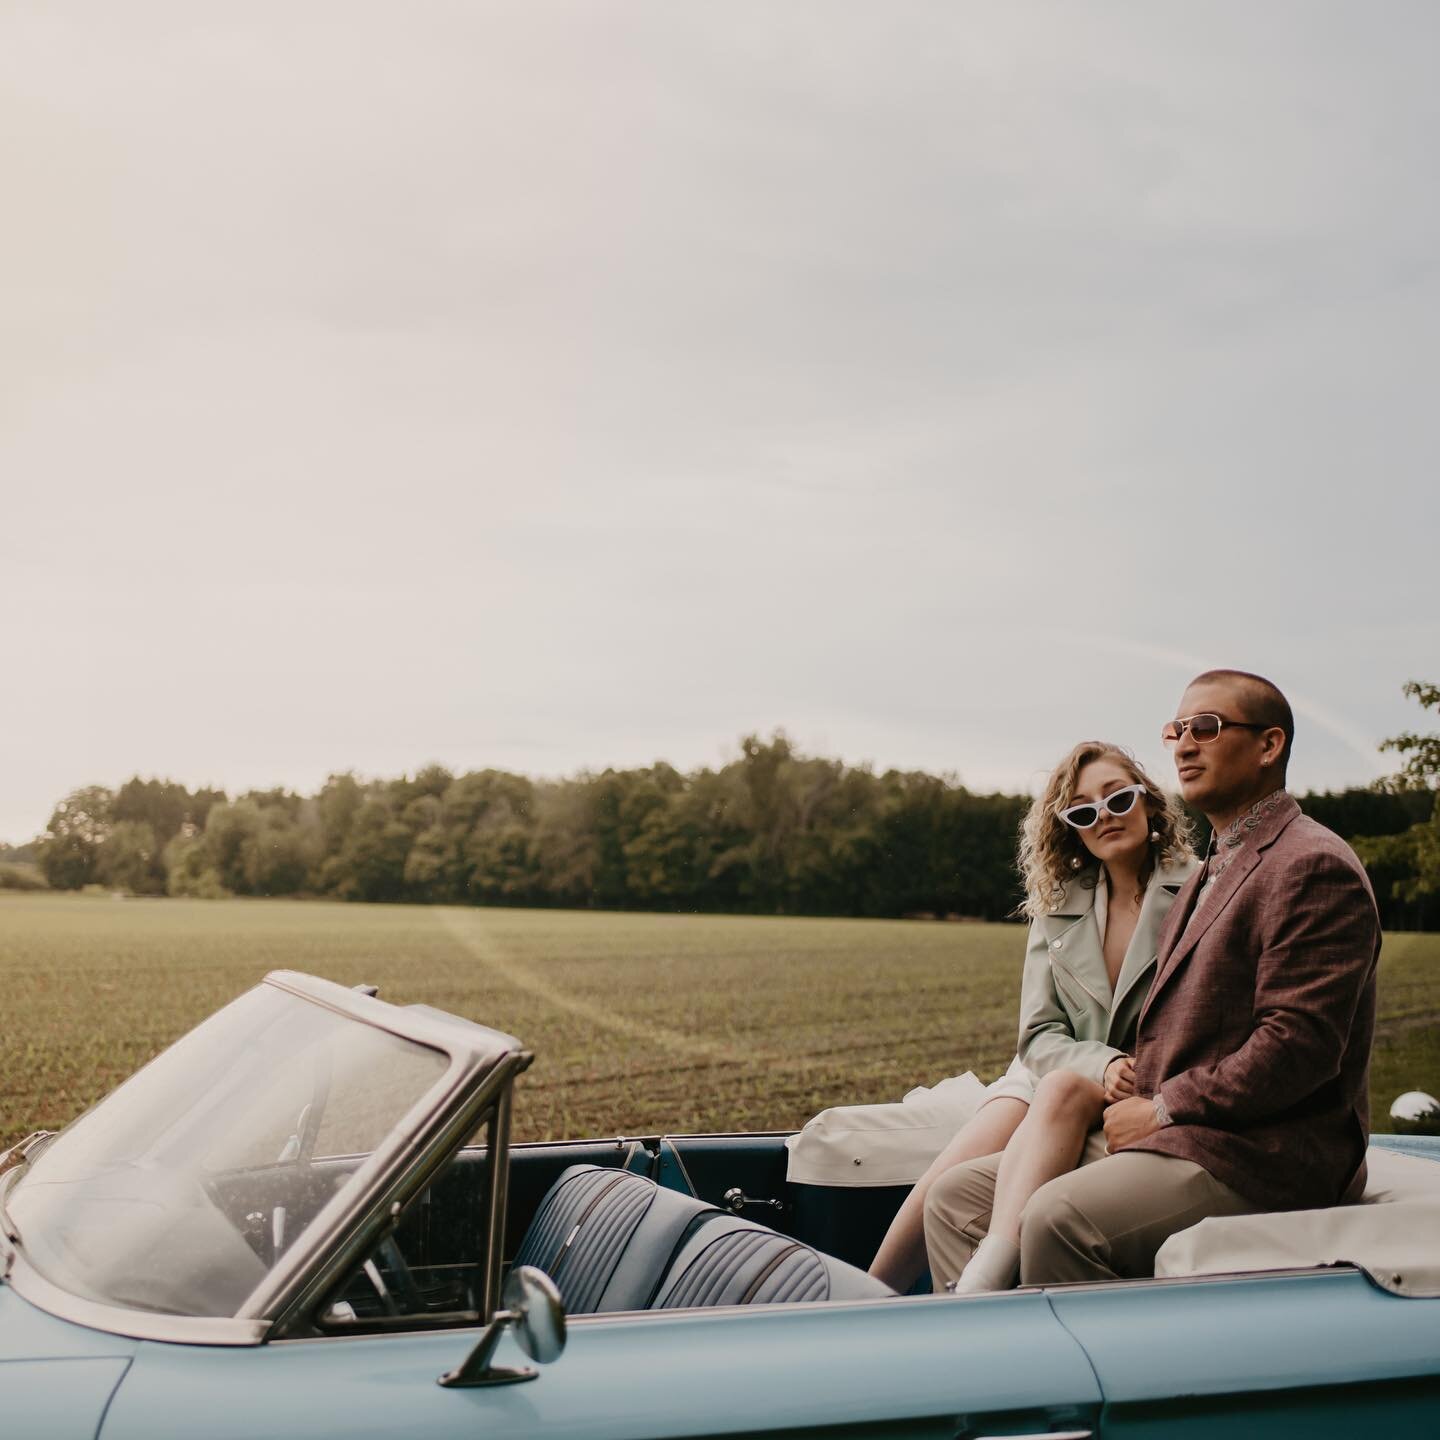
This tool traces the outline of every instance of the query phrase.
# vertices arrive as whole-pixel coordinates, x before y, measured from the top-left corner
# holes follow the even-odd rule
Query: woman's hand
[[[1112,1104],[1135,1095],[1135,1079],[1132,1056],[1118,1056],[1109,1063],[1104,1071],[1103,1084],[1106,1102]]]

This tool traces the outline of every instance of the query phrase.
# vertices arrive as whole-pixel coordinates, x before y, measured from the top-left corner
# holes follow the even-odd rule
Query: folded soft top
[[[1170,1237],[1157,1253],[1155,1275],[1171,1277],[1352,1264],[1365,1271],[1375,1282],[1393,1293],[1414,1297],[1440,1296],[1440,1162],[1372,1147],[1368,1156],[1368,1184],[1361,1203],[1342,1207],[1207,1219]]]

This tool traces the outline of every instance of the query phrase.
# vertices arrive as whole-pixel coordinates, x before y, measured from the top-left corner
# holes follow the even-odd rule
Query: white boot
[[[1015,1287],[1019,1277],[1021,1253],[1019,1244],[988,1234],[980,1243],[961,1275],[950,1288],[957,1294],[978,1293],[1007,1290]]]

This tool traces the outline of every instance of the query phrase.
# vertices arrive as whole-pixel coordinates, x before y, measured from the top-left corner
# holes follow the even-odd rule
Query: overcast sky
[[[158,774],[196,785],[317,787],[332,770],[392,776],[430,762],[554,775],[611,764],[724,762],[744,732],[784,727],[804,747],[858,762],[953,771],[974,788],[1031,786],[1076,738],[1113,737],[1173,778],[1156,735],[1195,668],[1222,663],[1266,672],[1297,702],[1296,789],[1364,783],[1392,766],[1374,742],[1424,719],[1399,686],[1440,675],[1437,548],[1440,8],[1430,3],[839,3],[584,3],[0,1],[0,839],[28,839],[70,788]]]

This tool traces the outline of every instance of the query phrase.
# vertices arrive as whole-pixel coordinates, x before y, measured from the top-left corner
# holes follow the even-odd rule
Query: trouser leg
[[[1168,1236],[1207,1217],[1254,1213],[1258,1208],[1189,1160],[1139,1150],[1110,1156],[1049,1182],[1034,1194],[1021,1217],[1021,1284],[1038,1285],[1153,1275],[1155,1254]]]
[[[1002,1152],[964,1162],[945,1172],[934,1181],[926,1198],[924,1215],[925,1243],[935,1290],[939,1292],[959,1277],[989,1227],[997,1176]]]

